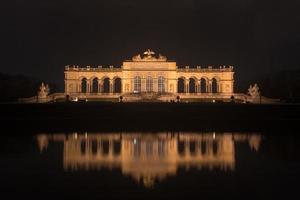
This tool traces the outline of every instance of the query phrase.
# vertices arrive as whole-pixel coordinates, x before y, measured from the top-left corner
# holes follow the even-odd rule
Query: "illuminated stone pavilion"
[[[193,67],[186,66],[184,67],[178,67],[175,61],[169,61],[166,57],[159,54],[158,57],[152,50],[148,50],[141,55],[134,56],[131,60],[124,61],[121,67],[117,67],[111,66],[107,67],[97,66],[90,66],[82,67],[75,65],[65,67],[65,94],[72,98],[95,100],[108,99],[117,99],[121,97],[124,101],[154,100],[167,101],[182,99],[204,99],[209,100],[216,99],[229,100],[234,94],[234,75],[233,66],[220,66],[216,68],[211,66],[201,68],[201,66]]]

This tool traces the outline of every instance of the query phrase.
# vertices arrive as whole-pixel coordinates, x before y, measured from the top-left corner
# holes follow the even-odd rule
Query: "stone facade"
[[[135,56],[130,60],[124,61],[122,67],[112,67],[114,66],[104,67],[100,66],[94,67],[89,66],[85,67],[74,66],[65,66],[65,94],[73,96],[80,95],[84,95],[88,97],[100,97],[128,95],[141,96],[146,93],[157,94],[160,96],[172,96],[204,98],[208,98],[209,96],[230,98],[234,93],[234,72],[232,66],[221,66],[217,68],[210,66],[203,68],[199,66],[192,68],[188,66],[181,68],[177,66],[176,62],[167,60],[165,56],[160,55],[156,57],[154,52],[147,50],[143,56],[139,55]]]

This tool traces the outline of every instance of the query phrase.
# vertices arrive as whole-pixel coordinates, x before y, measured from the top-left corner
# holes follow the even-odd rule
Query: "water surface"
[[[3,191],[13,198],[22,197],[29,197],[33,199],[71,198],[94,199],[129,198],[146,199],[185,198],[189,197],[210,198],[250,198],[258,199],[287,198],[296,193],[300,175],[299,140],[296,136],[289,134],[278,136],[256,132],[217,132],[157,132],[153,133],[141,132],[76,132],[72,133],[37,133],[32,136],[22,137],[18,136],[4,137],[1,153],[1,184]]]

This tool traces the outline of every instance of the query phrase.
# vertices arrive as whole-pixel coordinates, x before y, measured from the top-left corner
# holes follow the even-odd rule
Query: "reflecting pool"
[[[135,198],[139,199],[201,197],[206,198],[255,198],[253,199],[287,197],[297,193],[297,184],[300,176],[299,138],[293,135],[277,136],[257,132],[251,133],[228,132],[224,133],[208,132],[157,132],[153,133],[141,132],[75,132],[73,133],[39,133],[26,137],[4,137],[4,144],[1,149],[1,185],[5,192],[14,197],[22,196],[37,199],[70,198]]]

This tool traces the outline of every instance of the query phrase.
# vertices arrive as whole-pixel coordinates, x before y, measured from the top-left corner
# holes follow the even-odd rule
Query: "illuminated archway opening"
[[[92,93],[98,93],[99,89],[99,83],[98,78],[94,78],[92,81]]]
[[[105,78],[103,81],[103,88],[102,92],[105,93],[109,93],[110,91],[110,82],[109,78]]]
[[[177,89],[178,93],[184,93],[185,92],[184,87],[184,82],[185,82],[183,78],[178,78],[178,88]]]
[[[120,78],[116,78],[114,81],[114,93],[121,93],[121,79]]]
[[[212,93],[218,93],[218,83],[216,79],[214,77],[212,80]]]
[[[206,79],[202,78],[201,77],[200,83],[200,87],[201,93],[207,93],[208,92],[207,89],[207,83]]]
[[[189,93],[196,93],[196,83],[195,79],[191,78],[189,80]]]

